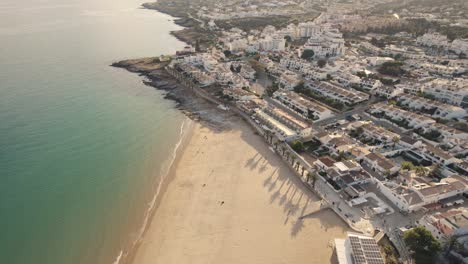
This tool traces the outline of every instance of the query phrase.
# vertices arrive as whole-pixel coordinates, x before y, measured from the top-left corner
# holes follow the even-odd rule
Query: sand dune
[[[310,214],[320,206],[320,201],[303,186],[275,153],[244,123],[234,118],[228,126],[232,128],[217,131],[198,123],[194,125],[191,138],[174,166],[172,178],[134,259],[134,264],[160,264],[254,263],[258,264],[291,263],[330,263],[332,256],[332,240],[337,237],[344,237],[347,230],[346,224],[329,210]],[[307,214],[302,220],[298,218]]]

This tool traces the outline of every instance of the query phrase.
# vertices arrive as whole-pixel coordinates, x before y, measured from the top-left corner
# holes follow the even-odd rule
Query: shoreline
[[[154,194],[153,199],[149,202],[149,206],[145,214],[139,233],[138,238],[131,243],[129,249],[122,249],[113,264],[128,264],[133,263],[133,261],[141,243],[153,220],[155,213],[160,205],[162,198],[167,190],[168,185],[173,181],[175,176],[174,171],[179,161],[193,134],[194,126],[194,122],[188,118],[182,123],[180,133],[181,137],[174,149],[173,155],[165,173],[161,173],[161,178]],[[185,127],[186,122],[187,122],[187,126]]]
[[[295,263],[323,263],[331,261],[333,254],[330,244],[335,237],[340,237],[350,230],[346,223],[330,209],[320,210],[320,199],[306,188],[290,169],[240,117],[232,116],[225,119],[229,127],[218,130],[211,128],[209,123],[193,122],[194,127],[190,139],[171,169],[171,174],[166,182],[166,188],[153,215],[141,242],[127,263],[147,264],[152,263],[206,263],[212,261],[220,263],[237,263],[238,259],[233,258],[233,252],[250,259],[262,259],[251,263],[272,263],[280,259],[287,259]],[[262,245],[258,251],[249,246],[253,241]]]
[[[173,100],[177,104],[176,108],[180,110],[190,119],[197,122],[192,122],[190,134],[178,150],[175,158],[167,174],[161,181],[161,188],[154,201],[154,206],[151,211],[150,216],[144,222],[142,234],[128,253],[123,256],[120,263],[134,263],[141,251],[143,251],[142,246],[149,236],[148,232],[155,225],[154,221],[159,220],[154,217],[164,204],[163,199],[168,195],[168,187],[175,181],[179,180],[176,172],[181,165],[181,160],[187,150],[189,144],[193,139],[195,126],[202,126],[210,130],[215,131],[219,128],[219,132],[223,130],[223,120],[213,120],[212,116],[206,112],[219,111],[213,104],[197,96],[177,82],[172,76],[168,74],[164,68],[166,64],[162,62],[155,63],[157,57],[129,60],[125,60],[114,63],[111,66],[125,69],[130,72],[136,73],[145,78],[143,83],[156,89],[165,91],[164,99]],[[329,210],[325,210],[324,213],[343,230],[349,230],[347,223],[342,220],[340,216]],[[190,42],[185,38],[179,38],[176,32],[182,32],[188,28],[169,33],[184,43]],[[229,115],[235,116],[236,120],[244,127],[248,125],[242,118],[231,112]],[[173,14],[162,11],[156,8],[149,8],[142,4],[144,8],[150,9],[173,16]],[[180,24],[181,18],[175,18],[173,23],[184,26]],[[257,143],[265,145],[265,141],[257,137]],[[292,173],[285,163],[280,166]],[[309,189],[305,195],[309,195],[316,196]],[[251,126],[246,128],[253,132]],[[328,251],[323,248],[319,248],[319,250]],[[294,181],[297,180],[294,174]],[[281,159],[279,156],[275,158]]]

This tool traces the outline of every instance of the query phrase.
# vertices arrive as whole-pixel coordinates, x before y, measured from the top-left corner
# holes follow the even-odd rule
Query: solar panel
[[[353,254],[353,259],[355,260],[355,264],[384,264],[384,262],[380,252],[380,249],[376,242],[373,238],[367,238],[350,235],[348,236],[351,247]]]

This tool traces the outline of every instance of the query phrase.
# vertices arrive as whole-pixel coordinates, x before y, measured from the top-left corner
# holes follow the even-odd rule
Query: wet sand
[[[139,264],[230,263],[299,263],[327,263],[334,262],[332,255],[333,238],[343,238],[348,229],[345,223],[331,211],[327,210],[310,214],[319,208],[320,202],[293,174],[283,162],[253,130],[236,117],[230,117],[220,130],[201,123],[195,123],[189,140],[173,166],[169,182],[140,245],[134,255],[133,263]]]

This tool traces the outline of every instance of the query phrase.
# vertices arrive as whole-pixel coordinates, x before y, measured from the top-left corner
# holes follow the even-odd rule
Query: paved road
[[[373,104],[380,101],[382,101],[375,97],[373,97],[367,101],[359,105],[353,109],[345,112],[340,113],[332,117],[315,122],[314,121],[313,127],[318,130],[323,128],[323,127],[333,123],[337,121],[337,120],[344,119],[348,116],[350,116],[356,114],[363,116],[366,110]]]

